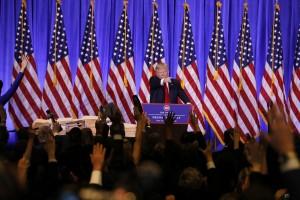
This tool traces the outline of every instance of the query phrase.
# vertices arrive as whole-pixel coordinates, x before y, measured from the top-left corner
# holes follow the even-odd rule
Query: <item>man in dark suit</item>
[[[185,93],[180,84],[178,80],[174,79],[171,79],[169,76],[168,66],[164,63],[159,63],[155,70],[156,74],[157,75],[150,78],[150,103],[177,103],[177,97],[179,97],[184,103],[188,103],[190,102],[188,97]]]

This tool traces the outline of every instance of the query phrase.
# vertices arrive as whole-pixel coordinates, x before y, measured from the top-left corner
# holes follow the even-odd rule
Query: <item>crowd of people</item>
[[[50,127],[44,126],[36,130],[32,127],[20,129],[17,133],[17,142],[11,146],[7,143],[9,136],[6,127],[6,112],[0,105],[0,199],[10,200],[23,199],[51,199],[74,200],[78,199],[95,200],[191,200],[196,199],[215,200],[243,200],[300,199],[300,190],[299,135],[293,132],[280,108],[274,105],[268,114],[269,134],[261,133],[259,138],[253,138],[249,137],[246,143],[240,143],[240,132],[238,128],[227,130],[224,134],[224,147],[221,151],[213,152],[211,141],[206,141],[197,124],[196,116],[191,112],[190,121],[193,132],[185,132],[180,139],[175,139],[174,124],[174,114],[169,113],[165,120],[163,134],[159,133],[149,126],[149,120],[145,113],[140,113],[138,109],[134,108],[135,118],[137,122],[136,137],[132,139],[125,137],[124,126],[120,112],[115,112],[108,117],[103,111],[96,123],[96,136],[93,135],[91,129],[74,127],[63,136],[57,134],[61,127],[56,121]],[[107,116],[113,123],[109,126],[106,122]]]

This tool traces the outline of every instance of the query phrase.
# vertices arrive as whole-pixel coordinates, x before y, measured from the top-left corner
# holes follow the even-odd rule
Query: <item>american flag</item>
[[[84,36],[79,59],[77,73],[75,78],[74,93],[76,97],[74,102],[79,110],[80,115],[97,115],[99,106],[105,103],[105,97],[104,92],[102,88],[102,77],[98,55],[98,50],[96,36],[95,28],[94,11],[94,3],[92,1],[89,9],[88,16]]]
[[[34,57],[30,31],[28,22],[27,18],[26,5],[26,1],[22,1],[22,3],[17,27],[15,48],[14,55],[14,62],[12,79],[14,81],[17,75],[21,68],[22,56],[25,55],[28,57],[28,61],[24,76],[16,92],[11,99],[9,103],[9,112],[12,119],[16,128],[27,127],[31,125],[34,120],[41,117],[41,99],[42,95],[37,74],[37,69]]]
[[[204,102],[203,106],[204,114],[208,122],[214,131],[219,140],[223,143],[223,135],[224,131],[235,126],[235,116],[233,106],[231,102],[233,99],[233,92],[232,87],[230,83],[230,78],[228,69],[227,64],[226,51],[224,37],[224,32],[222,23],[221,12],[221,4],[218,0],[215,15],[215,20],[214,31],[213,31],[211,44],[209,52],[207,67],[205,95],[204,98]]]
[[[125,122],[129,122],[134,123],[133,112],[133,104],[132,95],[136,95],[135,76],[134,72],[133,49],[133,45],[131,37],[131,33],[127,13],[127,4],[125,0],[125,2],[119,23],[115,41],[115,45],[110,68],[109,71],[107,88],[108,96],[107,100],[112,101],[116,104],[122,113]]]
[[[199,123],[200,128],[203,133],[205,132],[204,125],[204,118],[202,112],[203,108],[202,107],[202,98],[198,70],[196,54],[195,49],[194,39],[192,29],[192,25],[190,20],[189,9],[187,4],[185,4],[184,9],[184,16],[181,36],[179,56],[177,72],[177,79],[180,80],[181,84],[185,91],[191,102],[194,107],[194,111],[197,116]]]
[[[297,130],[299,134],[300,132],[300,25],[299,27],[297,37],[297,42],[295,54],[295,59],[294,64],[293,75],[289,97],[289,105],[290,117],[292,123],[296,131]]]
[[[149,80],[154,73],[154,70],[159,61],[164,62],[164,49],[162,37],[162,32],[161,30],[159,17],[157,9],[157,3],[153,1],[153,10],[150,30],[149,33],[148,42],[144,61],[142,77],[141,84],[139,92],[139,96],[141,100],[141,102],[145,103],[149,103],[150,101],[150,87]]]
[[[232,81],[232,85],[234,92],[235,101],[233,101],[237,119],[237,126],[241,129],[243,134],[250,134],[253,136],[257,136],[259,132],[258,106],[256,96],[256,86],[255,71],[253,55],[252,48],[252,43],[250,33],[250,28],[248,16],[248,9],[246,4],[245,4],[242,23],[239,35],[238,43],[235,57],[234,61]]]
[[[63,19],[62,9],[61,8],[60,1],[56,1],[56,15],[54,28],[52,36],[51,45],[49,54],[49,58],[45,81],[43,94],[42,107],[43,111],[48,109],[56,115],[56,117],[62,118],[65,117],[77,117],[77,111],[73,102],[74,98],[73,89],[71,79],[71,73],[69,65],[68,49],[65,29]]]
[[[269,39],[269,44],[267,56],[267,61],[265,65],[265,70],[262,81],[262,84],[259,96],[259,112],[266,123],[267,123],[267,119],[266,114],[268,111],[270,104],[276,104],[284,109],[285,114],[287,115],[286,104],[286,98],[283,79],[283,57],[282,40],[282,36],[281,32],[280,23],[279,5],[276,3],[275,8],[274,18],[271,35]]]

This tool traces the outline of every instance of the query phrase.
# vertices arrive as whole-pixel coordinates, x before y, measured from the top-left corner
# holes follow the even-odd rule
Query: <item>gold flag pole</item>
[[[53,65],[54,69],[54,76],[52,82],[55,87],[57,84],[57,68],[56,64],[57,54],[57,44],[56,40],[57,30],[57,18],[58,4],[62,3],[61,2],[61,0],[56,0],[56,9],[55,18],[54,33],[55,34],[54,39],[54,65],[53,63],[54,67]]]
[[[274,95],[274,91],[273,90],[275,78],[274,70],[275,60],[274,62],[275,57],[274,52],[274,41],[275,25],[275,14],[277,9],[279,12],[280,8],[277,0],[276,1],[275,6],[275,10],[273,18],[272,34],[272,72],[271,87],[271,94],[269,95],[273,96]]]
[[[242,39],[241,43],[242,45],[240,57],[240,71],[239,84],[238,89],[240,94],[240,90],[241,91],[243,86],[242,71],[243,65],[242,67],[243,63],[243,58],[245,37],[245,25],[246,17],[248,10],[248,5],[246,1],[244,4],[243,20],[242,23],[243,24],[242,27],[242,32],[241,41]]]
[[[215,71],[213,76],[215,81],[217,80],[219,75],[218,72],[217,60],[218,54],[218,41],[219,37],[218,26],[219,23],[218,14],[219,9],[221,9],[222,3],[219,1],[217,1],[216,6],[216,17],[215,15],[216,20],[217,20],[215,25],[216,35],[216,46],[215,57],[214,61]],[[217,138],[215,134],[214,141],[214,149],[216,152],[217,146]]]
[[[155,13],[153,12],[155,12],[155,8],[159,7],[158,6],[157,2],[155,1],[157,0],[153,0],[152,5],[153,5],[152,9],[153,7],[152,14],[152,23],[151,38],[151,61],[150,72],[152,77],[154,74],[154,68],[153,66],[154,62],[153,64],[154,56],[154,31],[155,29],[154,24],[155,26],[154,22],[155,24],[154,17]]]
[[[93,40],[94,34],[94,10],[95,0],[90,0],[91,7],[92,11],[91,22],[91,47],[90,51],[91,51],[90,57],[91,61],[91,65],[93,65],[93,52],[94,54],[93,50],[94,46]],[[90,71],[89,75],[90,81],[90,88],[93,89],[93,78],[92,67],[90,67]]]
[[[26,8],[26,0],[22,0],[21,11],[22,14],[21,19],[21,60],[20,69],[22,69],[23,56],[24,56],[26,52],[24,52],[24,16]]]
[[[217,9],[216,14],[216,20],[217,18],[216,25],[216,48],[215,55],[214,64],[215,68],[216,68],[213,76],[215,81],[216,80],[217,80],[219,75],[218,72],[218,66],[215,65],[217,65],[218,49],[218,39],[219,35],[217,30],[218,28],[218,22],[219,24],[218,17],[218,13],[219,9],[221,9],[222,4],[219,0],[216,4]]]
[[[186,15],[188,10],[189,12],[189,6],[187,2],[185,1],[187,0],[185,0],[184,7],[184,12],[183,29],[183,42],[182,46],[183,45],[182,57],[181,66],[182,72],[184,75],[185,65],[185,60],[186,44],[186,25],[185,27],[186,21]],[[181,86],[184,90],[185,84],[184,86],[184,81],[185,80],[181,79]]]
[[[124,24],[125,22],[124,31],[124,35],[125,33],[124,38],[125,36],[124,41],[124,61],[126,65],[127,61],[127,22],[126,17],[127,19],[127,14],[128,0],[124,0],[124,9],[125,17]],[[127,73],[126,66],[124,70],[124,75],[123,80],[125,87],[128,87],[128,81],[126,77],[126,71]]]

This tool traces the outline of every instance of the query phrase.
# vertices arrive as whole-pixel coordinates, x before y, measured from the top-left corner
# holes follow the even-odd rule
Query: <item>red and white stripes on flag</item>
[[[151,22],[151,26],[149,31],[148,42],[145,56],[144,61],[142,76],[141,85],[140,84],[139,96],[142,103],[149,103],[150,101],[150,86],[149,79],[154,75],[154,71],[159,61],[164,62],[164,49],[162,37],[162,32],[161,30],[159,17],[157,9],[157,3],[153,1],[153,10]]]
[[[43,94],[42,107],[43,111],[48,109],[56,115],[56,117],[62,118],[67,117],[77,117],[78,115],[77,110],[73,102],[74,98],[73,89],[71,79],[71,73],[69,65],[68,51],[67,44],[66,34],[63,20],[63,16],[60,3],[57,0],[56,5],[56,16],[53,34],[52,35],[51,45],[49,55],[49,59],[44,86]]]
[[[218,0],[215,13],[215,21],[214,30],[212,35],[212,39],[210,47],[208,61],[207,65],[206,84],[204,100],[203,108],[205,117],[217,136],[221,143],[224,143],[223,138],[224,140],[223,134],[227,129],[235,127],[235,116],[233,106],[231,102],[233,99],[233,92],[232,87],[230,83],[230,78],[227,63],[225,44],[224,37],[224,33],[221,16],[221,4]]]
[[[293,68],[292,80],[290,90],[289,99],[289,112],[291,121],[295,130],[299,133],[300,133],[300,25],[299,27],[297,37],[297,42],[295,54],[294,69]]]
[[[252,43],[250,33],[250,28],[248,16],[248,9],[245,4],[242,23],[239,35],[239,39],[238,43],[235,57],[234,61],[232,81],[231,81],[234,92],[235,101],[233,101],[234,106],[236,114],[237,125],[241,130],[243,134],[241,138],[245,141],[245,134],[249,134],[252,136],[258,136],[259,132],[258,106],[256,96],[256,86],[255,71],[253,55],[252,50]]]
[[[204,123],[204,118],[202,112],[203,109],[202,104],[202,98],[200,84],[195,48],[194,39],[192,31],[192,25],[190,20],[189,9],[187,4],[185,4],[184,9],[184,15],[180,45],[179,58],[178,63],[177,74],[177,78],[181,83],[181,85],[189,98],[194,108],[194,111],[197,116],[199,122],[199,126],[203,134],[205,132]]]
[[[79,112],[79,116],[85,115],[89,115],[93,116],[97,115],[99,110],[99,106],[105,104],[105,97],[104,92],[102,88],[102,78],[98,56],[98,50],[96,36],[95,28],[94,11],[94,6],[92,2],[91,3],[88,14],[86,27],[85,28],[84,36],[79,59],[78,63],[78,67],[75,79],[74,91],[75,97],[76,97],[74,101],[77,107]]]
[[[282,37],[280,25],[279,5],[277,3],[275,6],[274,19],[273,23],[271,36],[269,40],[269,44],[267,57],[267,61],[265,66],[265,70],[262,81],[262,84],[259,96],[259,112],[264,120],[267,125],[267,117],[266,115],[268,111],[271,104],[276,104],[283,109],[287,117],[286,98],[283,79],[283,56],[282,41]]]
[[[21,68],[20,64],[21,64],[23,55],[28,57],[28,61],[24,76],[16,92],[11,99],[9,103],[9,112],[12,119],[16,128],[27,127],[31,125],[34,120],[41,117],[41,99],[42,95],[37,74],[37,69],[34,57],[29,26],[27,18],[26,6],[26,2],[23,0],[21,7],[18,23],[16,38],[14,57],[14,61],[13,72],[12,76],[14,82]]]
[[[123,11],[120,19],[116,36],[115,45],[111,65],[109,70],[107,88],[107,98],[108,102],[112,101],[117,105],[121,112],[126,123],[134,123],[133,110],[133,101],[132,96],[136,94],[135,77],[134,71],[133,52],[133,46],[127,13],[127,4],[125,0]]]

